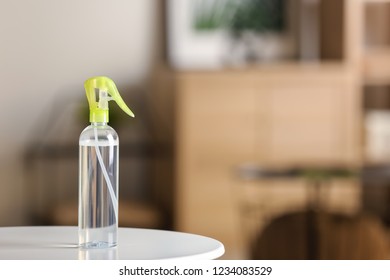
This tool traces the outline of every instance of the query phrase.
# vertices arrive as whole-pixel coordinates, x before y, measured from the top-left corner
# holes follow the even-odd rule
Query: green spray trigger
[[[84,84],[89,105],[90,111],[90,122],[101,123],[108,123],[109,119],[109,114],[108,101],[114,100],[122,110],[130,116],[135,117],[133,112],[127,106],[120,95],[114,82],[110,78],[101,76],[99,77],[94,77],[87,80]],[[98,90],[99,95],[97,99],[96,92],[96,90]]]

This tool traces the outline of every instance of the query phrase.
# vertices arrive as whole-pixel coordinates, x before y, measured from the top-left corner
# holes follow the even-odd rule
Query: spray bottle
[[[108,125],[109,117],[108,101],[114,100],[124,112],[134,118],[134,113],[127,107],[120,95],[113,81],[106,77],[95,77],[88,79],[85,83],[85,88],[90,110],[90,125],[84,129],[79,139],[79,246],[86,249],[97,248],[105,248],[117,246],[118,214],[119,156],[119,140],[118,135],[114,129]]]

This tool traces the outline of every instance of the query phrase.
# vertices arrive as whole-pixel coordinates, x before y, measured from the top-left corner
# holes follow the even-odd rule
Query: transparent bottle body
[[[117,217],[118,201],[119,141],[118,136],[114,129],[105,124],[93,124],[84,129],[80,136],[79,143],[79,215],[78,219],[79,229],[79,246],[86,249],[97,248],[105,248],[112,247],[117,245],[117,238],[118,224]],[[112,187],[112,191],[110,192],[107,180],[108,178]],[[96,149],[99,150],[102,162],[100,161]],[[106,171],[106,175],[102,168],[102,164]]]

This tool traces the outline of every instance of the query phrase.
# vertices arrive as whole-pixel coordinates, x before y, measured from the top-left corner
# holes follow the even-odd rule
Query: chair
[[[276,260],[280,259],[291,260],[312,259],[335,260],[357,260],[361,259],[368,260],[389,259],[388,240],[384,227],[375,217],[365,215],[351,216],[326,212],[320,212],[312,210],[305,210],[307,211],[285,214],[271,221],[257,237],[251,250],[253,259],[269,259]]]

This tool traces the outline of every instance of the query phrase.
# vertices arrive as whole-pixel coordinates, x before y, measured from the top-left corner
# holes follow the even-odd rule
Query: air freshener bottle
[[[127,107],[120,95],[113,81],[106,77],[95,77],[88,79],[85,83],[85,88],[90,110],[90,125],[84,129],[79,138],[79,215],[78,219],[79,227],[79,246],[86,249],[97,248],[107,248],[117,246],[118,216],[118,196],[119,174],[119,140],[118,135],[114,129],[108,125],[109,119],[108,101],[114,100],[124,112],[133,117],[135,117],[131,110]]]

